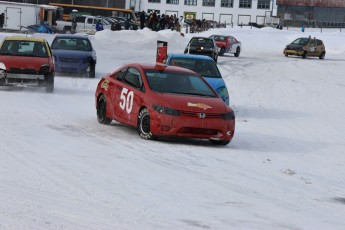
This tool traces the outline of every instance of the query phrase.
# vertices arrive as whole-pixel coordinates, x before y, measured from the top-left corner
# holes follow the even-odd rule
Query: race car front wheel
[[[95,78],[95,63],[91,62],[89,64],[88,73],[88,77],[91,78]]]
[[[106,100],[104,95],[102,94],[99,98],[97,102],[97,119],[100,124],[109,125],[111,122],[113,120],[107,117],[106,116]]]
[[[48,93],[52,93],[54,90],[54,76],[51,72],[50,74],[47,74],[45,79],[46,85],[46,92]]]
[[[211,139],[209,140],[212,144],[217,145],[226,145],[230,143],[230,141],[220,140],[213,140]]]
[[[150,129],[150,115],[148,110],[146,109],[148,108],[145,108],[141,110],[138,116],[138,128],[139,136],[144,139],[149,140],[155,139],[151,132]]]

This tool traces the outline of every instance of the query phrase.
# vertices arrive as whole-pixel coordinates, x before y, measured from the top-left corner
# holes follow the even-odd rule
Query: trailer
[[[3,18],[3,23],[2,28],[5,30],[12,30],[16,31],[24,29],[31,25],[41,25],[45,24],[51,26],[55,24],[58,16],[63,14],[59,13],[61,9],[59,7],[48,5],[44,5],[24,3],[10,2],[4,1],[0,1],[0,13]]]

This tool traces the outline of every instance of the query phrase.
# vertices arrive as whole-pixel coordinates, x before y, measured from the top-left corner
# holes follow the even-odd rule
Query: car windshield
[[[44,42],[35,41],[31,41],[11,40],[5,40],[0,50],[0,55],[19,56],[43,57],[48,57],[48,51],[46,46]]]
[[[303,46],[308,44],[310,40],[309,38],[299,38],[295,40],[290,44],[299,45],[303,45]]]
[[[145,72],[150,89],[157,92],[162,93],[168,93],[188,95],[193,95],[207,97],[218,97],[213,91],[211,87],[206,83],[197,75],[190,73],[179,72],[171,71],[145,70]]]
[[[205,77],[220,78],[221,78],[221,74],[220,73],[215,62],[211,60],[207,60],[190,58],[182,58],[174,57],[169,61],[169,65],[177,66],[189,69],[194,71]]]
[[[224,36],[214,36],[215,41],[219,41],[224,42],[226,41],[226,37]]]
[[[190,45],[193,46],[198,46],[209,47],[213,48],[214,47],[214,43],[213,43],[212,39],[199,38],[195,38],[191,40]]]
[[[88,51],[92,51],[91,45],[89,40],[84,38],[57,38],[53,41],[52,45],[52,49],[71,50]]]

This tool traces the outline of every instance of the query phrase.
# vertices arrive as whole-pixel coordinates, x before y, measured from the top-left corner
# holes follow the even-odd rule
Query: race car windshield
[[[206,39],[201,38],[197,39],[192,39],[191,43],[189,44],[192,46],[201,46],[211,48],[213,48],[214,44],[212,40],[210,39]]]
[[[5,40],[0,50],[0,55],[24,56],[39,57],[48,57],[48,52],[46,46],[43,42],[33,41],[10,40],[9,40]]]
[[[303,45],[303,46],[308,44],[310,39],[308,38],[299,38],[295,40],[290,44],[299,45]]]
[[[57,38],[59,39],[55,39],[52,45],[52,49],[71,50],[87,51],[91,51],[92,50],[91,45],[88,39],[80,38]]]
[[[218,97],[213,91],[211,87],[206,83],[198,76],[194,74],[188,73],[168,71],[148,70],[144,70],[151,90],[162,93],[167,93],[182,94],[202,96],[209,97]]]
[[[172,58],[170,62],[170,65],[177,66],[189,69],[194,71],[205,77],[217,78],[221,78],[221,75],[217,67],[215,62],[211,60],[194,59],[190,58]]]

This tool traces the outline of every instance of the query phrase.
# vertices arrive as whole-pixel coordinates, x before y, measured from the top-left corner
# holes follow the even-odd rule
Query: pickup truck
[[[97,16],[83,15],[79,15],[75,17],[76,24],[77,24],[75,32],[80,33],[95,34],[96,30],[96,24],[98,20],[101,20],[104,29],[110,29],[111,26],[109,22],[101,17]],[[63,21],[59,20],[56,23],[55,28],[54,28],[56,32],[65,34],[68,33],[74,33],[72,26],[72,20]]]

